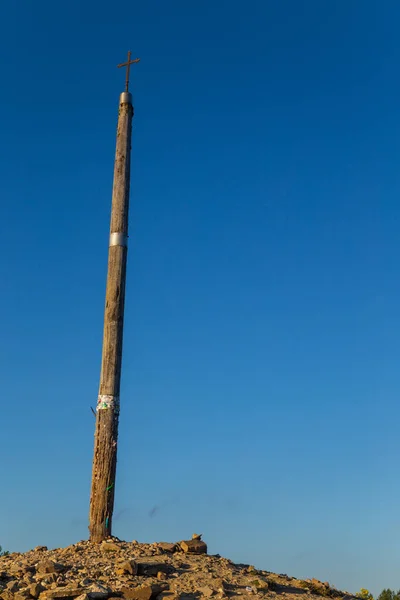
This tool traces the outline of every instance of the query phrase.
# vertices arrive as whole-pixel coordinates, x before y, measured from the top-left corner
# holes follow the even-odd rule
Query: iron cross
[[[128,58],[127,62],[123,63],[117,65],[118,68],[125,67],[126,67],[126,74],[125,91],[128,92],[129,88],[129,83],[130,65],[136,63],[140,62],[140,58],[138,58],[131,60],[131,51],[128,51]]]

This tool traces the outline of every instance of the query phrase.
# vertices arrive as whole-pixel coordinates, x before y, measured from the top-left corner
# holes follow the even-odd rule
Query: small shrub
[[[374,600],[373,595],[367,589],[363,588],[361,588],[361,590],[355,595],[358,597],[362,599],[363,600]]]

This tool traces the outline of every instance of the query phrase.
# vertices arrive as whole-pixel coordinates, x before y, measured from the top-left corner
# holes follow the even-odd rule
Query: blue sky
[[[400,235],[400,104],[398,27],[400,6],[396,0],[336,0],[161,1],[137,2],[19,0],[0,4],[1,97],[0,126],[1,335],[0,356],[2,388],[0,545],[20,552],[39,544],[62,546],[86,537],[94,422],[90,407],[96,404],[100,362],[109,219],[118,98],[125,76],[115,68],[129,49],[143,60],[133,68],[135,115],[133,135],[130,237],[115,533],[125,539],[177,541],[201,530],[211,551],[262,568],[301,577],[316,577],[355,592],[363,585],[376,593],[384,587],[399,588],[400,481],[398,476],[400,361]]]

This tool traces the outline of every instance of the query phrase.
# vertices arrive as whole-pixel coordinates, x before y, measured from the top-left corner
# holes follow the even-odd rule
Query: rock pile
[[[0,558],[0,600],[106,600],[115,599],[136,600],[229,600],[271,600],[277,596],[285,596],[285,600],[308,600],[322,596],[347,600],[353,600],[353,596],[336,590],[327,584],[313,579],[304,581],[255,569],[249,565],[237,564],[218,555],[207,555],[207,547],[200,535],[194,534],[191,540],[174,543],[165,542],[148,544],[121,541],[114,537],[98,545],[84,540],[66,548],[49,550],[42,545],[24,554],[14,553]]]

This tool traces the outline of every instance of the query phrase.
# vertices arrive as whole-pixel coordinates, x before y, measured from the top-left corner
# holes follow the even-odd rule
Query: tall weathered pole
[[[119,412],[124,311],[127,253],[130,169],[131,135],[133,112],[132,97],[129,91],[129,66],[141,59],[131,60],[129,51],[127,62],[117,66],[127,68],[125,90],[120,97],[115,159],[108,264],[101,373],[97,407],[90,507],[90,540],[98,543],[111,535],[115,490]]]

